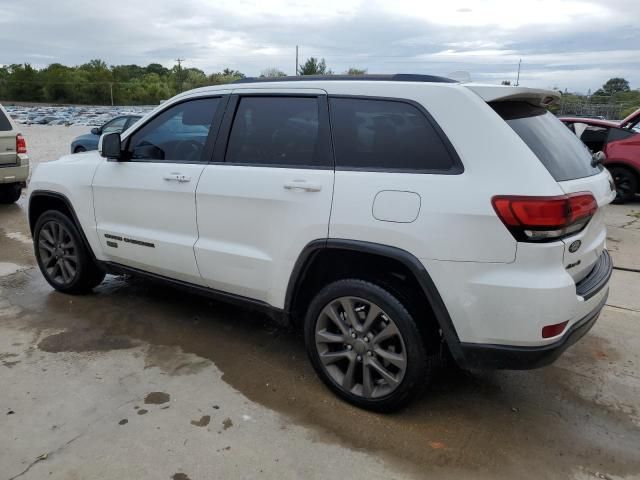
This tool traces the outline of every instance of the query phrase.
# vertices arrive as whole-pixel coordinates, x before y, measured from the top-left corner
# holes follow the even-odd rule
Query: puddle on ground
[[[627,417],[580,398],[567,385],[566,372],[554,367],[528,372],[496,372],[472,373],[446,369],[433,383],[424,397],[402,412],[384,416],[359,410],[337,399],[319,382],[308,362],[300,336],[275,326],[259,314],[142,280],[109,277],[94,295],[71,297],[54,292],[35,274],[28,282],[15,288],[12,300],[29,314],[29,327],[42,330],[54,329],[67,331],[45,338],[39,345],[48,351],[92,351],[97,349],[128,348],[140,342],[149,342],[146,363],[180,373],[182,361],[193,362],[196,358],[210,360],[223,372],[223,380],[252,400],[286,415],[289,421],[313,427],[317,440],[341,443],[351,448],[375,452],[385,458],[415,465],[423,472],[440,467],[474,473],[478,477],[500,475],[515,477],[542,478],[547,476],[551,465],[558,476],[568,476],[576,465],[621,476],[640,473],[640,459],[637,447],[640,443],[640,432]],[[580,356],[612,354],[607,345],[578,345],[572,348]],[[178,360],[172,364],[169,352],[175,352]]]
[[[55,353],[62,352],[79,352],[108,351],[133,348],[140,344],[128,337],[116,335],[109,335],[98,329],[83,329],[81,330],[71,330],[51,335],[45,338],[38,343],[38,348],[43,351]]]
[[[168,402],[170,399],[170,395],[164,392],[151,392],[145,396],[144,403],[147,404],[162,404]]]
[[[0,277],[3,277],[7,276],[12,275],[23,270],[27,268],[27,267],[12,263],[4,262],[0,262]]]
[[[204,415],[206,416],[202,416],[199,420],[192,420],[190,423],[195,426],[202,427],[209,425],[211,418],[209,415]]]

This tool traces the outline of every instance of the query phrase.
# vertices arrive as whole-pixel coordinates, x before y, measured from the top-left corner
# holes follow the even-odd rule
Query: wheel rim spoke
[[[323,314],[330,318],[334,325],[339,328],[343,336],[349,336],[349,332],[343,322],[333,305],[329,305],[323,309]]]
[[[343,335],[335,334],[324,330],[316,332],[316,343],[344,343],[346,339]]]
[[[399,335],[399,332],[395,324],[390,322],[372,339],[372,343],[377,344],[386,340],[394,336]]]
[[[370,359],[369,363],[374,370],[388,383],[393,386],[397,385],[399,382],[394,375],[387,370],[375,359]]]
[[[352,300],[349,298],[344,298],[340,299],[340,304],[341,304],[348,322],[353,329],[360,330],[360,322],[358,321],[356,312],[355,312]]]
[[[321,361],[325,365],[330,365],[335,363],[346,358],[349,359],[349,352],[345,350],[346,351],[330,352],[325,352],[320,354]]]
[[[406,365],[406,360],[403,355],[395,353],[379,348],[375,348],[374,351],[378,356],[399,368],[400,369],[404,369]]]
[[[366,398],[370,398],[373,393],[373,383],[370,369],[368,363],[363,363],[362,369],[363,371],[363,381],[362,396]]]
[[[48,228],[43,228],[41,231],[41,235],[45,237],[44,238],[50,245],[54,245],[55,243],[54,237]]]
[[[351,356],[349,359],[349,364],[347,370],[344,375],[342,385],[346,390],[350,391],[353,389],[355,382],[356,360]]]
[[[362,326],[362,332],[368,333],[373,323],[380,315],[382,311],[377,305],[371,304],[368,312],[364,322]]]

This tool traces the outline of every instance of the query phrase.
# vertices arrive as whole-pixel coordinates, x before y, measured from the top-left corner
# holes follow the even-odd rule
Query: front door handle
[[[165,181],[175,181],[181,183],[191,182],[191,177],[189,176],[177,173],[173,173],[163,177]]]
[[[318,184],[310,183],[304,180],[294,180],[284,184],[284,188],[288,190],[301,190],[309,192],[318,192],[322,190],[322,185]]]

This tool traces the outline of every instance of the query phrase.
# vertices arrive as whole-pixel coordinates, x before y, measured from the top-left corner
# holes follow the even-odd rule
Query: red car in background
[[[563,117],[559,119],[580,138],[592,152],[604,151],[606,158],[603,163],[610,172],[614,180],[617,192],[616,203],[622,203],[633,199],[640,189],[640,110],[639,109],[620,122],[578,117]]]

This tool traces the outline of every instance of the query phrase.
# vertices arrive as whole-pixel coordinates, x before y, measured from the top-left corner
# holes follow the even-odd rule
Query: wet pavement
[[[21,204],[0,208],[0,478],[17,478],[330,478],[640,478],[640,273],[633,271],[640,269],[640,203],[608,207],[609,243],[615,265],[629,270],[615,270],[608,305],[593,330],[549,368],[525,372],[466,372],[444,369],[422,398],[398,414],[380,415],[361,411],[340,401],[321,385],[307,361],[300,336],[256,313],[140,279],[110,276],[91,296],[68,296],[52,291],[35,266],[22,200]]]

